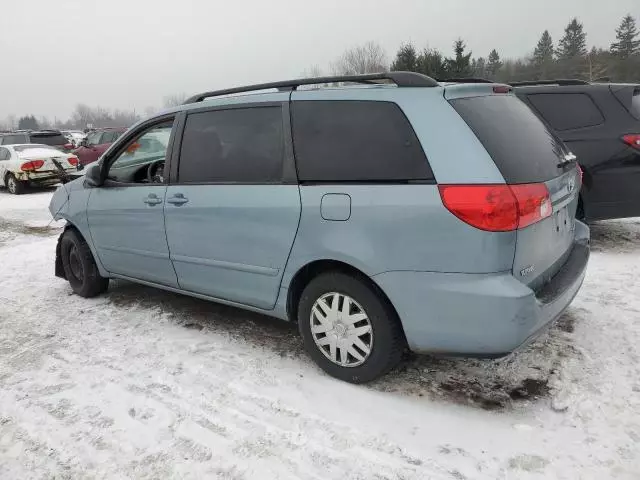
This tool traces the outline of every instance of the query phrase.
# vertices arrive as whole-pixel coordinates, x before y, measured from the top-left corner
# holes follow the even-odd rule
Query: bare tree
[[[163,108],[171,108],[183,104],[188,97],[185,93],[179,93],[177,94],[168,95],[163,98]]]
[[[354,47],[345,51],[336,61],[331,64],[331,70],[336,75],[349,75],[373,73],[383,72],[388,70],[388,61],[386,53],[380,45],[371,41],[362,45]]]

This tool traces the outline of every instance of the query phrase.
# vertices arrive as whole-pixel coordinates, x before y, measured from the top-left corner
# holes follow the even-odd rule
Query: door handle
[[[176,193],[173,197],[170,197],[167,201],[167,203],[174,204],[172,205],[180,206],[187,203],[189,201],[188,199],[184,197],[184,195],[180,193]]]
[[[156,205],[162,203],[162,199],[158,198],[156,194],[150,194],[142,201],[147,204],[151,206]]]

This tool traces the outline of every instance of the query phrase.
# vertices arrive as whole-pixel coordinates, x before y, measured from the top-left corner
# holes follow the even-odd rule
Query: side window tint
[[[109,167],[108,179],[124,183],[148,183],[151,179],[151,183],[164,183],[164,165],[173,124],[173,120],[156,125],[145,131],[127,144],[118,154]]]
[[[604,123],[604,118],[598,108],[593,101],[588,95],[579,93],[570,93],[558,94],[553,93],[549,94],[534,94],[527,96],[532,104],[552,128],[561,131],[576,129],[599,125]]]
[[[87,145],[91,146],[92,145],[98,145],[100,142],[100,138],[102,134],[101,132],[95,132],[87,136]]]
[[[100,141],[101,144],[112,143],[114,140],[114,135],[112,131],[105,131],[104,133],[103,131]]]
[[[294,101],[293,106],[293,132],[299,181],[386,181],[433,180],[433,174],[414,130],[399,106],[390,102],[356,101]]]
[[[283,137],[282,111],[280,107],[253,107],[188,114],[182,141],[179,170],[179,183],[229,182],[246,183],[270,183],[282,180],[282,170],[284,146]]]

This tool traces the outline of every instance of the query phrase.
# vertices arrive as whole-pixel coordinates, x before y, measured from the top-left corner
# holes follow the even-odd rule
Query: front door
[[[111,273],[173,287],[178,287],[175,272],[169,258],[169,251],[165,233],[163,209],[167,188],[163,173],[164,162],[167,154],[173,119],[142,129],[139,134],[123,142],[122,148],[116,150],[112,158],[105,158],[108,165],[108,176],[104,185],[91,191],[87,209],[90,232],[100,259],[106,270]],[[143,148],[151,144],[154,148]]]
[[[165,217],[168,244],[180,287],[185,290],[264,309],[271,309],[275,305],[281,280],[296,233],[300,216],[300,198],[297,184],[285,181],[289,155],[285,154],[284,129],[286,104],[278,103],[266,106],[233,108],[192,113],[187,116],[180,152],[180,161],[175,183],[169,185],[166,196]]]

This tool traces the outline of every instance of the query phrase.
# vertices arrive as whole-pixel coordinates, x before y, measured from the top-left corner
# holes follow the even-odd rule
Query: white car
[[[77,170],[78,158],[71,154],[64,153],[50,146],[37,144],[0,145],[0,185],[8,188],[9,192],[16,195],[23,193],[28,185],[50,186],[60,182],[65,182],[80,174]]]
[[[83,140],[87,137],[85,133],[81,131],[77,130],[71,130],[67,131],[62,132],[65,137],[76,147],[78,147],[82,141]]]

